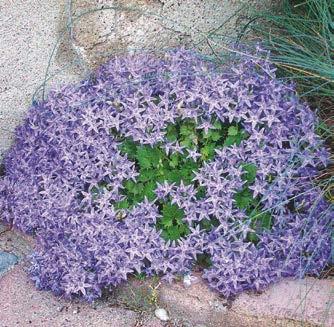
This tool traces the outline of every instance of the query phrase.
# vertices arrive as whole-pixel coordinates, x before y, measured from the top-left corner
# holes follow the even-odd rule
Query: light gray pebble
[[[0,276],[10,269],[10,268],[18,262],[18,257],[15,255],[11,253],[0,251]]]

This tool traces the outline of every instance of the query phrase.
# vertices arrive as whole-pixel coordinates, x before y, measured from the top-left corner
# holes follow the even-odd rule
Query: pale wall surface
[[[58,24],[65,0],[2,0],[0,3],[0,157],[10,144],[14,128],[21,120],[28,107],[31,103],[32,96],[39,85],[43,83],[44,76],[50,55],[58,36]],[[63,73],[60,78],[54,79],[55,83],[70,81],[74,77]],[[60,69],[59,65],[53,64],[52,71]]]

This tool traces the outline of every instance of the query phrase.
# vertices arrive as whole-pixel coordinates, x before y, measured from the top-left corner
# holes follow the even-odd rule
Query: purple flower
[[[22,125],[17,128],[15,143],[5,156],[4,162],[6,175],[0,179],[0,213],[3,220],[12,223],[24,232],[36,234],[38,245],[31,259],[30,273],[37,287],[68,297],[79,295],[90,301],[101,296],[103,289],[118,285],[126,280],[129,274],[143,272],[149,276],[160,274],[166,281],[173,281],[177,274],[190,273],[199,254],[209,254],[212,265],[202,273],[210,286],[226,296],[232,296],[245,290],[259,290],[285,276],[303,276],[308,273],[319,274],[330,260],[332,242],[331,237],[333,209],[322,196],[319,188],[311,180],[329,161],[329,153],[315,131],[317,119],[308,106],[299,100],[293,87],[275,77],[275,68],[265,59],[258,59],[265,53],[258,47],[256,56],[236,58],[231,68],[222,68],[185,49],[169,51],[163,58],[144,53],[113,58],[85,81],[50,92],[47,99],[31,107]],[[156,200],[152,201],[146,199],[130,209],[116,210],[116,203],[127,198],[123,194],[124,182],[128,180],[136,181],[138,173],[135,163],[118,150],[124,136],[142,144],[160,146],[167,154],[180,153],[200,164],[200,169],[194,173],[193,184],[162,182],[155,187]],[[194,121],[205,133],[214,128],[213,122],[218,119],[227,135],[230,123],[247,133],[247,137],[231,146],[220,145],[211,161],[203,163],[197,148],[188,149],[177,142],[168,142],[166,134],[167,125],[185,119]],[[188,225],[189,234],[175,242],[165,241],[156,225],[161,217],[158,200],[169,201],[184,210],[183,222]],[[247,201],[240,196],[249,192],[257,203],[246,210]],[[247,164],[256,168],[254,172],[244,171]],[[202,196],[198,196],[199,186],[206,190]],[[213,222],[208,228],[203,228],[206,222]],[[253,210],[257,214],[250,216],[248,212]],[[256,241],[249,240],[255,233]]]

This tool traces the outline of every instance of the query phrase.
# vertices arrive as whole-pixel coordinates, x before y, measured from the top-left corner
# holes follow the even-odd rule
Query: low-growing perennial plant
[[[199,258],[207,257],[209,264],[202,273],[210,286],[226,296],[232,296],[244,290],[260,290],[283,277],[319,273],[329,261],[331,246],[330,226],[333,211],[312,179],[328,162],[328,154],[315,130],[317,119],[309,107],[298,99],[293,85],[284,83],[275,77],[275,69],[258,55],[238,58],[231,68],[222,68],[187,50],[172,50],[162,57],[146,54],[129,55],[112,59],[89,78],[76,85],[67,86],[58,91],[51,91],[47,99],[32,106],[24,122],[16,131],[16,141],[5,157],[5,175],[0,182],[0,216],[25,232],[35,234],[39,243],[32,258],[30,273],[37,286],[67,296],[79,295],[90,301],[99,297],[103,289],[118,285],[131,274],[160,275],[170,282],[179,274],[189,273]]]

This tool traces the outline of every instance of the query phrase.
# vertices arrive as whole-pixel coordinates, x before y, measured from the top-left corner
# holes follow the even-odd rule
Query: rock
[[[212,53],[212,47],[219,51],[217,44],[221,42],[226,45],[238,32],[238,20],[242,15],[246,15],[249,10],[260,6],[265,9],[273,0],[249,0],[245,1],[239,0],[185,0],[181,1],[175,0],[107,0],[101,1],[87,0],[85,1],[73,1],[72,13],[73,19],[71,46],[77,54],[78,59],[84,60],[91,68],[104,61],[111,55],[127,52],[132,52],[144,49],[159,52],[164,49],[181,46],[197,49]],[[209,47],[207,40],[207,34],[217,29],[222,37],[212,41]]]
[[[221,310],[221,307],[217,305],[217,300],[222,307],[223,303],[219,298],[218,294],[210,290],[199,274],[193,273],[194,277],[197,277],[197,283],[192,284],[190,287],[185,288],[182,282],[171,284],[162,284],[159,290],[159,295],[160,305],[164,307],[168,310],[171,319],[178,319],[181,317],[186,321],[190,322],[193,326],[202,324],[202,325],[218,327],[218,326],[222,326],[226,318],[226,314],[225,310]]]
[[[57,307],[57,311],[60,312],[62,312],[66,307],[64,305],[60,305],[62,306]]]
[[[333,291],[334,283],[334,279],[319,279],[308,277],[300,280],[286,279],[276,284],[272,285],[262,293],[258,295],[250,293],[243,293],[236,299],[232,306],[232,310],[240,315],[250,315],[262,317],[271,317],[280,320],[289,319],[299,322],[299,325],[308,326],[308,325],[334,326],[334,309],[333,305],[334,295]]]
[[[164,284],[159,288],[159,304],[168,310],[171,319],[176,320],[181,317],[192,326],[203,325],[210,327],[221,327],[225,326],[234,327],[244,326],[249,327],[269,327],[280,326],[284,327],[311,326],[334,326],[334,308],[330,305],[333,300],[332,292],[334,281],[329,279],[320,280],[308,277],[302,280],[295,280],[287,279],[271,286],[261,294],[249,293],[243,293],[232,303],[221,298],[218,293],[210,290],[199,274],[195,274],[198,278],[199,282],[187,288],[183,286],[183,281],[172,285]]]
[[[155,311],[155,316],[159,319],[163,321],[168,321],[169,319],[168,315],[166,310],[162,308],[157,308]]]
[[[199,281],[198,278],[199,277],[194,276],[191,274],[187,274],[185,275],[184,275],[183,279],[183,283],[184,287],[186,287],[187,288],[196,283]]]
[[[4,274],[6,272],[13,266],[18,262],[18,257],[13,254],[6,252],[2,252],[1,250],[0,255],[0,276]]]
[[[13,254],[20,260],[24,258],[31,253],[35,243],[33,237],[25,235],[14,229],[12,229],[0,235],[0,251]]]

